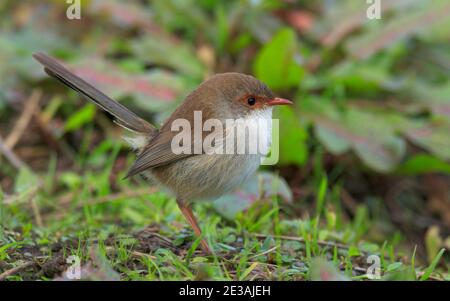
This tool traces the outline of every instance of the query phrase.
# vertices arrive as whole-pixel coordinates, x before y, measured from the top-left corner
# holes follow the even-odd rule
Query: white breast
[[[258,128],[258,137],[257,141],[259,150],[259,154],[264,154],[262,155],[268,154],[271,145],[272,139],[272,108],[270,107],[263,110],[257,110],[253,112],[245,118],[247,122],[252,124],[256,124]]]
[[[226,193],[233,191],[244,182],[254,175],[261,163],[262,154],[266,154],[270,147],[272,136],[272,108],[264,110],[255,111],[243,118],[245,124],[264,124],[263,128],[257,128],[264,130],[264,135],[257,135],[262,140],[258,142],[258,153],[254,154],[239,154],[235,153],[229,154],[224,153],[220,154],[205,154],[189,157],[160,168],[165,170],[166,174],[171,176],[158,177],[156,180],[161,184],[165,186],[176,196],[180,196],[188,200],[212,200]],[[245,139],[248,137],[241,137],[243,132],[235,131],[236,135],[234,137],[236,145],[238,139]],[[228,134],[231,129],[225,127]],[[149,175],[153,172],[149,171],[145,174]]]

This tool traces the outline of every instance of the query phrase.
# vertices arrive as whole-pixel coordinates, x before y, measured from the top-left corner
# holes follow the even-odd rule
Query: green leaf
[[[216,24],[217,29],[216,42],[216,47],[219,54],[223,53],[226,44],[229,38],[229,23],[227,19],[226,13],[223,7],[224,6],[218,6],[216,10],[216,20],[217,26]]]
[[[69,132],[74,131],[80,129],[83,125],[88,123],[92,121],[95,115],[96,110],[95,105],[94,105],[90,103],[84,106],[72,115],[68,119],[65,124],[64,129],[65,132]]]
[[[450,98],[447,96],[450,95],[450,81],[447,81],[441,84],[431,84],[425,81],[426,77],[422,79],[412,79],[406,83],[402,92],[408,97],[421,106],[427,107],[435,115],[445,117],[450,119]],[[446,61],[450,60],[450,54],[449,54],[448,48],[442,51],[447,55],[443,58],[439,59],[439,61]],[[436,73],[435,68],[432,73]]]
[[[405,135],[410,139],[412,143],[422,147],[430,152],[437,157],[442,160],[450,160],[450,137],[448,133],[450,132],[450,121],[442,120],[442,122],[436,123],[430,122],[426,124],[421,122],[414,123],[410,122],[408,127],[405,126],[404,131]]]
[[[258,265],[259,263],[257,262],[255,262],[251,264],[242,274],[239,278],[240,281],[244,280]]]
[[[378,244],[367,242],[363,242],[359,244],[359,248],[363,251],[372,254],[374,254],[378,252],[380,248]]]
[[[140,40],[135,40],[131,45],[134,55],[135,53],[136,58],[143,62],[171,68],[183,74],[195,79],[201,79],[203,76],[205,71],[205,67],[195,54],[195,50],[187,43],[182,43],[174,44],[171,40],[152,37],[152,36],[147,35]]]
[[[316,214],[319,215],[322,211],[325,202],[325,198],[328,186],[328,180],[326,176],[327,175],[324,175],[321,180],[320,185],[318,190],[317,201],[317,205]]]
[[[316,134],[320,142],[331,152],[338,155],[347,150],[350,146],[358,156],[366,165],[375,170],[381,172],[388,172],[393,170],[402,159],[406,150],[406,145],[404,139],[398,135],[395,127],[385,115],[349,106],[344,110],[340,111],[336,105],[326,99],[309,98],[302,101],[301,108],[301,116],[313,122]]]
[[[402,265],[402,263],[400,262],[395,262],[393,263],[388,265],[386,270],[388,271],[386,272],[390,272],[398,270]]]
[[[442,246],[443,242],[440,236],[439,230],[438,226],[435,225],[430,227],[427,231],[425,235],[425,245],[427,253],[428,261],[430,264],[437,255],[439,251],[439,248]]]
[[[293,108],[286,106],[280,106],[275,113],[276,118],[280,119],[279,126],[279,133],[274,133],[280,135],[279,144],[279,164],[294,164],[303,165],[308,157],[308,151],[307,142],[308,134],[304,126],[300,123],[297,115]]]
[[[413,175],[421,174],[425,173],[438,172],[450,174],[450,164],[442,160],[427,154],[420,154],[408,159],[408,160],[399,167],[397,171],[404,174]]]
[[[445,250],[443,247],[434,259],[432,263],[430,265],[426,270],[424,274],[421,276],[420,280],[423,281],[427,280],[430,276],[434,270],[445,251]]]
[[[438,1],[425,1],[407,13],[399,14],[394,18],[392,18],[386,22],[379,22],[379,26],[372,26],[370,32],[352,39],[347,44],[347,50],[355,57],[359,59],[367,58],[381,50],[388,47],[392,47],[398,41],[423,31],[432,26],[443,24],[443,20],[447,19],[450,12],[450,6],[447,1]]]
[[[71,190],[75,190],[79,188],[82,182],[82,180],[81,176],[76,173],[72,172],[64,172],[59,178],[60,181]]]
[[[141,212],[131,208],[132,207],[126,207],[123,211],[124,216],[126,217],[136,224],[141,224],[145,223],[146,218],[144,216]]]
[[[415,258],[417,249],[417,245],[415,245],[412,256],[411,257],[411,275],[412,275],[414,280],[418,279],[417,278],[417,276],[415,266]]]
[[[353,257],[360,256],[361,254],[361,253],[358,248],[354,246],[350,246],[348,250],[348,256]]]
[[[196,256],[198,257],[194,257],[191,262],[194,263],[203,263],[208,261],[208,258],[204,257]]]
[[[17,193],[23,193],[27,192],[32,188],[39,184],[39,180],[35,174],[30,170],[27,168],[22,168],[19,172],[15,182],[14,191]]]
[[[259,79],[274,89],[286,89],[292,87],[298,86],[303,76],[304,72],[303,68],[298,63],[296,60],[297,50],[297,41],[295,32],[291,29],[286,28],[279,31],[274,36],[260,51],[257,56],[253,66],[254,72]]]
[[[4,260],[8,257],[8,253],[6,252],[8,249],[16,247],[18,244],[17,242],[13,242],[2,246],[0,246],[0,260]]]
[[[178,73],[160,69],[155,67],[145,72],[136,73],[135,71],[131,72],[124,72],[123,68],[108,61],[100,59],[92,60],[84,59],[77,62],[73,69],[82,78],[90,82],[100,90],[105,92],[109,96],[114,99],[126,99],[130,98],[133,104],[145,111],[157,111],[166,110],[175,100],[183,98],[187,95],[188,91],[192,90],[192,86],[197,83],[193,76],[183,76]],[[136,58],[135,64],[143,66],[149,62]],[[184,60],[191,61],[190,58],[179,59]],[[153,59],[156,57],[147,54]],[[165,56],[171,56],[167,52]]]

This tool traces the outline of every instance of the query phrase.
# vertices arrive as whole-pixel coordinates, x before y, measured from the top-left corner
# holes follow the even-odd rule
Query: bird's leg
[[[186,219],[193,229],[196,236],[199,237],[203,234],[202,233],[197,221],[190,207],[184,200],[178,199],[177,198],[177,203],[182,213]],[[202,248],[206,253],[211,254],[210,248],[209,248],[208,244],[204,238],[202,238],[201,243]]]

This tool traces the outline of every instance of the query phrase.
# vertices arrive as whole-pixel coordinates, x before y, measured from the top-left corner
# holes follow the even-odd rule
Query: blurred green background
[[[110,268],[99,280],[117,276],[121,279],[312,279],[316,268],[336,269],[348,278],[362,279],[367,265],[365,254],[379,254],[382,258],[382,270],[387,279],[449,279],[450,226],[450,1],[401,0],[381,1],[381,20],[367,18],[368,3],[356,0],[324,1],[240,0],[81,1],[81,19],[68,20],[66,11],[70,5],[62,1],[4,1],[0,5],[0,201],[0,274],[33,258],[42,258],[7,279],[53,279],[67,267],[61,250],[76,250],[85,263],[100,256]],[[40,66],[30,55],[38,50],[57,57],[76,73],[154,124],[160,124],[195,87],[212,74],[231,71],[252,74],[267,84],[280,96],[294,100],[295,106],[276,109],[276,118],[280,119],[280,161],[278,165],[265,168],[254,181],[236,193],[196,208],[210,238],[230,259],[231,272],[225,272],[218,260],[195,255],[192,233],[180,230],[186,226],[173,201],[156,187],[149,188],[141,179],[121,180],[134,157],[122,139],[123,131],[112,123],[110,117],[72,91],[45,75]],[[142,229],[149,225],[153,232],[169,237],[176,248],[166,248],[157,241],[143,249]],[[89,253],[93,240],[99,243],[100,255]],[[324,255],[332,264],[313,260]],[[260,232],[268,236],[261,242]]]

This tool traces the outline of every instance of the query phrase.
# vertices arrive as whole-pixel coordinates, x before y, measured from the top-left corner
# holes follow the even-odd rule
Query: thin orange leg
[[[189,205],[187,204],[182,200],[177,199],[177,203],[182,213],[186,219],[193,229],[196,236],[199,237],[203,234],[202,233],[197,221]],[[205,239],[201,239],[201,244],[202,248],[206,253],[211,254],[210,248],[209,248],[208,244]]]

